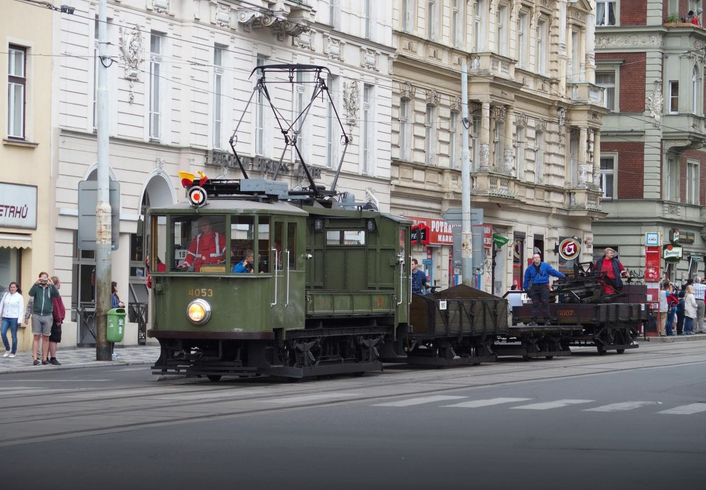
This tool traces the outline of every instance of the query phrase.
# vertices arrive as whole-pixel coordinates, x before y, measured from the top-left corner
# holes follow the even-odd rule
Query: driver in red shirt
[[[199,227],[201,232],[192,240],[184,260],[179,264],[179,268],[183,269],[187,269],[193,266],[194,272],[199,272],[202,265],[224,263],[225,242],[225,238],[224,234],[213,231],[211,225],[211,219],[205,215],[199,221]]]

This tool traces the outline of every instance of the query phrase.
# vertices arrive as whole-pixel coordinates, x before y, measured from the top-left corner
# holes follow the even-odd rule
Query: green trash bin
[[[122,342],[125,331],[125,322],[126,312],[124,308],[115,308],[108,311],[107,316],[107,341],[114,343]]]

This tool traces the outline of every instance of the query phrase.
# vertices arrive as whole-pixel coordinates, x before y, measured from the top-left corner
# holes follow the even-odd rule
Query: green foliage
[[[672,13],[674,14],[670,14],[665,20],[666,23],[679,23],[680,21],[679,15],[676,13]]]

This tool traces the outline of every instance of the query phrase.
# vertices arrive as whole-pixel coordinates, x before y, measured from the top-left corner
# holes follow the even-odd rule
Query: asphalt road
[[[703,488],[706,472],[706,342],[648,345],[622,355],[597,356],[594,350],[561,359],[524,362],[513,360],[473,367],[444,370],[425,370],[388,366],[384,373],[292,383],[268,379],[232,380],[214,384],[202,379],[156,378],[140,366],[54,371],[0,376],[0,486],[4,489],[44,488],[61,489],[136,489],[145,488],[332,489],[531,488],[630,489]]]

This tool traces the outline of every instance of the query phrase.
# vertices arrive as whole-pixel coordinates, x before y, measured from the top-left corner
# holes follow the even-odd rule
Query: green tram
[[[341,207],[336,200],[301,198],[283,201],[280,183],[252,180],[208,181],[201,192],[188,194],[191,201],[148,210],[150,229],[147,246],[156,265],[151,275],[154,295],[153,325],[148,335],[159,340],[162,352],[153,369],[157,373],[203,375],[217,381],[223,375],[267,374],[294,378],[342,373],[361,373],[382,368],[379,347],[407,330],[411,296],[410,253],[410,221],[357,206]]]

